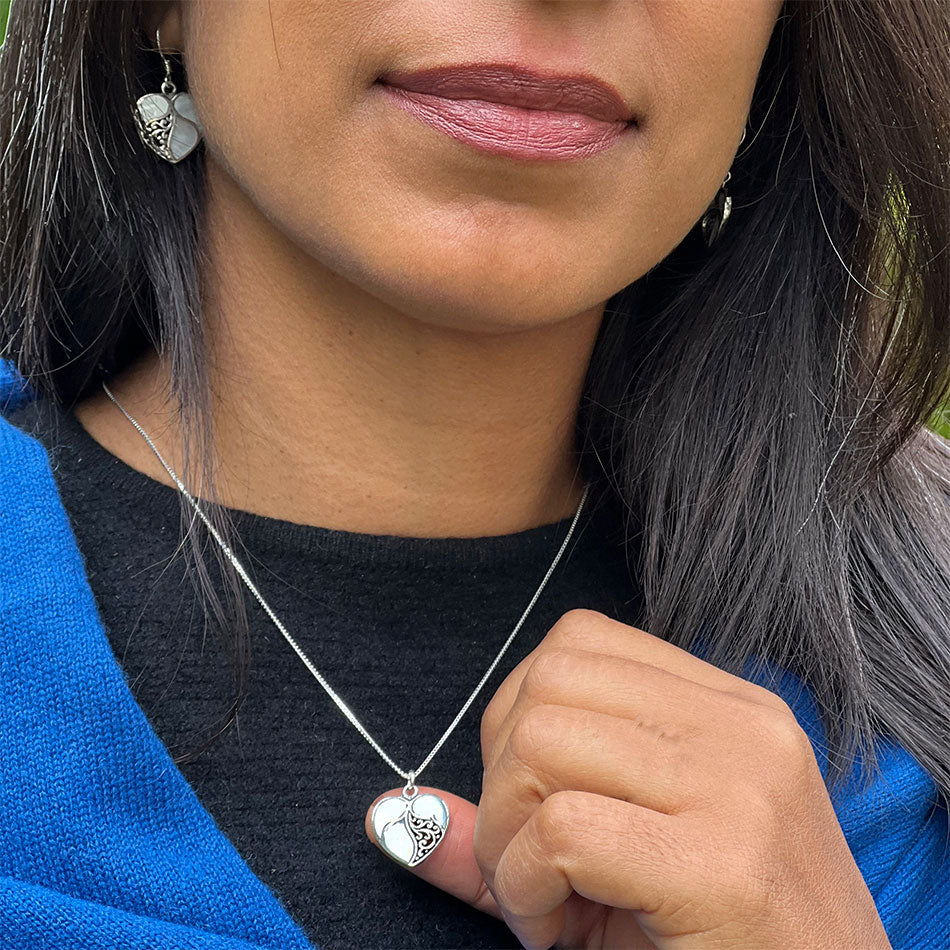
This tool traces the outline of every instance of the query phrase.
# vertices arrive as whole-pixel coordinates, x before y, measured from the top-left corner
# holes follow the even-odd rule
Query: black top
[[[266,600],[307,655],[388,754],[404,769],[417,766],[440,738],[509,635],[547,571],[574,517],[504,536],[432,539],[353,533],[235,512],[236,528],[248,553],[239,556]],[[519,948],[504,922],[475,910],[389,860],[364,834],[364,815],[375,797],[404,783],[342,714],[244,586],[253,654],[249,693],[234,724],[196,760],[178,765],[199,799],[257,876],[272,890],[314,943],[323,948]],[[170,752],[177,755],[200,743],[229,705],[233,689],[231,669],[213,628],[205,629],[204,615],[179,548],[180,492],[133,469],[96,442],[71,414],[38,400],[10,415],[15,424],[39,438],[50,452],[55,476],[113,652],[139,705]],[[477,804],[482,779],[479,728],[482,711],[506,676],[544,637],[557,618],[572,607],[589,607],[635,625],[641,601],[626,569],[619,513],[592,490],[568,548],[522,628],[469,710],[419,778],[419,783],[449,790]]]

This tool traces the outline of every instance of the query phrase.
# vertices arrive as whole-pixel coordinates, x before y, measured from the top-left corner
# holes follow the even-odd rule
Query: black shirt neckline
[[[306,524],[227,507],[223,510],[232,517],[240,546],[263,554],[276,548],[312,559],[398,568],[425,568],[445,561],[475,569],[504,571],[514,564],[545,559],[553,560],[569,530],[574,515],[512,533],[473,537],[425,537],[366,533]],[[51,456],[54,465],[70,466],[78,478],[107,480],[114,503],[135,508],[130,514],[143,530],[170,531],[180,528],[181,499],[179,490],[137,470],[96,441],[73,413],[40,396],[14,413],[12,422],[27,429],[39,423],[38,415],[47,414],[43,429],[54,432]],[[597,543],[620,544],[620,526],[613,511],[593,484],[562,560],[579,546]]]

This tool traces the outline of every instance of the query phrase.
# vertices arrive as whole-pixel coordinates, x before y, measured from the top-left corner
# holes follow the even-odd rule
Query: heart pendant
[[[400,794],[389,794],[374,805],[371,817],[371,824],[377,841],[385,852],[403,866],[412,867],[420,863],[431,854],[444,838],[449,820],[448,807],[440,797],[430,793],[419,794],[417,790],[408,795],[405,790]]]
[[[190,154],[200,141],[202,128],[190,93],[176,93],[170,97],[162,93],[150,93],[140,97],[132,110],[138,132],[144,144],[161,157],[172,163],[177,163]]]

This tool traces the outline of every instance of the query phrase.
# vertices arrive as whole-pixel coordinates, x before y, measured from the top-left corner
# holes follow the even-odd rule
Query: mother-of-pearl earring
[[[142,142],[162,158],[172,163],[179,162],[193,151],[202,137],[202,130],[192,96],[186,92],[178,92],[171,78],[171,62],[161,50],[159,33],[156,29],[156,42],[164,63],[166,74],[159,93],[149,93],[139,97],[132,109],[133,118]]]

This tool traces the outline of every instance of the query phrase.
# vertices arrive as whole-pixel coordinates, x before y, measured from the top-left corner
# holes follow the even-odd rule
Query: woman
[[[45,947],[861,947],[950,947],[950,860],[945,853],[950,762],[948,443],[926,426],[950,384],[950,79],[944,48],[950,17],[946,2],[519,1],[17,2],[0,62],[2,351],[8,362],[0,446],[4,486],[1,943]]]

